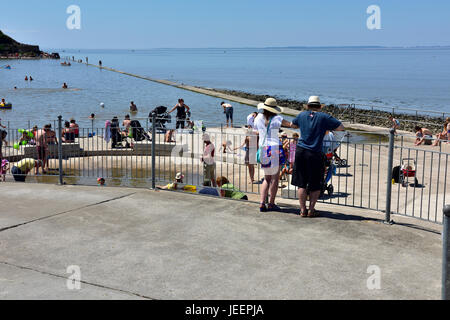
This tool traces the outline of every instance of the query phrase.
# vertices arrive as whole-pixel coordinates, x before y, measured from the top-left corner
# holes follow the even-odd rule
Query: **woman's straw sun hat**
[[[276,99],[272,98],[269,98],[263,103],[258,104],[258,108],[259,110],[263,109],[273,113],[275,114],[279,114],[283,112],[283,108],[278,106],[277,107],[277,103]]]

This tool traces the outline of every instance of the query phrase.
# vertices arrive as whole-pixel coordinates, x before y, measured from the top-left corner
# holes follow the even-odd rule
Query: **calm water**
[[[450,49],[297,49],[162,49],[142,51],[68,51],[56,50],[63,56],[75,56],[76,60],[88,56],[91,63],[102,60],[104,65],[137,74],[200,86],[241,90],[261,94],[270,94],[292,99],[305,99],[310,95],[320,95],[325,103],[352,103],[379,106],[414,108],[436,110],[442,112],[450,112]],[[146,117],[151,109],[159,105],[174,106],[178,97],[183,97],[188,105],[192,107],[192,118],[205,120],[212,126],[224,121],[220,105],[221,100],[86,66],[75,63],[70,67],[61,67],[58,61],[22,61],[1,61],[0,65],[11,64],[12,70],[0,69],[0,96],[13,103],[13,111],[0,111],[1,121],[26,125],[29,119],[32,124],[43,124],[60,114],[67,118],[73,117],[86,126],[90,126],[89,115],[94,112],[99,118],[97,126],[116,115],[122,118],[127,112],[130,100],[134,100],[140,110],[137,117]],[[241,123],[254,108],[234,103],[236,121]],[[59,89],[63,82],[67,82],[72,91]],[[25,75],[31,75],[35,80],[31,83],[24,80]],[[105,102],[105,110],[99,107],[100,102]],[[13,90],[14,85],[20,89]]]

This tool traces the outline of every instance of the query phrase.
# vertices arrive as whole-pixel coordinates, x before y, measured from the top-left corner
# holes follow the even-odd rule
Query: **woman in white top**
[[[264,181],[261,188],[260,212],[271,211],[278,211],[279,207],[275,205],[275,198],[278,190],[278,186],[280,171],[280,141],[278,134],[280,127],[298,128],[296,126],[282,118],[279,114],[283,111],[281,107],[277,106],[277,101],[272,98],[268,98],[265,102],[258,105],[258,109],[264,111],[256,117],[254,121],[254,128],[259,132],[259,143],[260,161],[264,171]],[[268,208],[265,205],[265,200],[270,192],[270,196]]]

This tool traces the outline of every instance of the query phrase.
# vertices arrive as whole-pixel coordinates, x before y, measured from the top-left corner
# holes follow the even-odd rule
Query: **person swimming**
[[[64,82],[62,88],[64,89],[68,89],[68,85],[65,83]]]

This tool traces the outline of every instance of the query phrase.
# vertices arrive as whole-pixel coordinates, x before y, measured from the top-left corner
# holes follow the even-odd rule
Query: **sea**
[[[372,48],[347,47],[339,48],[245,48],[119,50],[42,49],[48,52],[57,52],[63,57],[82,59],[88,58],[90,63],[97,64],[100,59],[104,66],[139,75],[202,87],[236,90],[257,94],[265,94],[287,99],[305,100],[311,95],[319,95],[323,103],[350,104],[379,108],[401,108],[405,110],[419,110],[427,115],[434,110],[437,115],[450,112],[450,47],[426,48]],[[0,60],[0,97],[13,104],[12,110],[0,110],[1,123],[14,128],[53,123],[60,114],[65,119],[74,118],[82,126],[91,126],[90,113],[96,114],[95,126],[102,126],[107,119],[117,116],[121,119],[128,113],[130,101],[135,101],[139,111],[135,117],[144,121],[152,109],[161,105],[171,108],[176,104],[178,98],[183,98],[192,111],[192,119],[204,121],[207,126],[217,126],[226,121],[220,103],[221,99],[211,97],[73,62],[71,67],[62,67],[59,60]],[[235,123],[245,123],[246,116],[256,108],[233,102]],[[64,82],[70,86],[68,90],[61,89]],[[24,81],[25,76],[32,77],[33,81]]]

